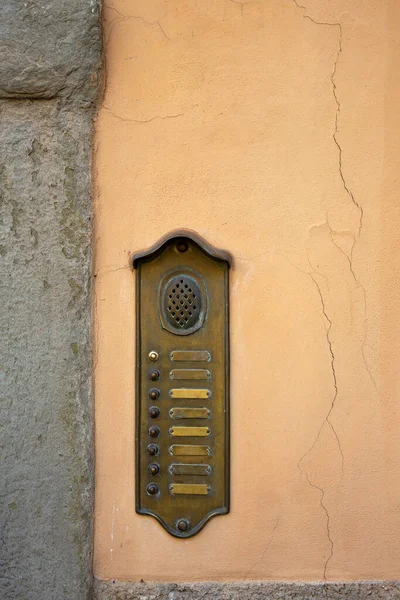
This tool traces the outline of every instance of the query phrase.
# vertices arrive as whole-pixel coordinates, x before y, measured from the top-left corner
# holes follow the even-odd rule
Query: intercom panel
[[[138,513],[155,517],[171,535],[184,538],[196,534],[210,518],[229,512],[229,277],[230,255],[207,244],[200,237],[188,232],[174,232],[148,251],[135,256],[133,262],[136,272],[136,507]]]

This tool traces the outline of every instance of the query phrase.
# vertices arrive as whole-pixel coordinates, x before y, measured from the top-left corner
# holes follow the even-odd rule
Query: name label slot
[[[171,380],[211,380],[211,372],[206,369],[172,369],[169,375]]]
[[[176,388],[169,391],[169,395],[171,398],[190,399],[200,398],[201,399],[207,399],[211,397],[211,391],[208,389],[192,389],[180,388]]]
[[[210,486],[203,484],[188,484],[172,483],[169,487],[171,493],[175,495],[208,495],[210,490]]]
[[[211,431],[209,427],[204,427],[198,426],[200,427],[188,426],[172,426],[169,431],[171,436],[180,437],[206,437],[210,435]]]
[[[169,449],[170,454],[174,456],[211,456],[211,450],[209,446],[199,445],[172,445]]]
[[[169,410],[169,414],[172,419],[204,419],[209,418],[211,413],[209,409],[204,407],[199,408],[181,407],[174,407]]]
[[[170,357],[171,361],[176,362],[211,362],[211,353],[208,351],[176,350],[170,353]]]
[[[169,472],[173,475],[203,476],[208,476],[212,473],[212,469],[210,465],[200,464],[171,464],[169,467]]]

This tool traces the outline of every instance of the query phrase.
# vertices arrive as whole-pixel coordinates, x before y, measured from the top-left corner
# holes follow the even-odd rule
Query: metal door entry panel
[[[195,234],[181,231],[172,233],[149,250],[135,256],[132,263],[136,270],[136,507],[137,513],[154,516],[171,535],[186,538],[197,533],[212,516],[229,513],[229,270],[231,259],[228,253],[216,250]]]

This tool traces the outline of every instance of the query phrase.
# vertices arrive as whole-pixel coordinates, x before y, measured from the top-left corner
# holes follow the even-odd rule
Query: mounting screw
[[[183,532],[187,531],[189,527],[189,524],[187,520],[183,519],[182,519],[178,521],[177,526],[178,529]]]
[[[188,249],[188,243],[184,240],[182,240],[178,242],[176,248],[177,246],[177,250],[182,253],[187,251]]]
[[[150,360],[150,361],[155,362],[159,359],[159,356],[157,352],[155,351],[150,351],[148,356]]]

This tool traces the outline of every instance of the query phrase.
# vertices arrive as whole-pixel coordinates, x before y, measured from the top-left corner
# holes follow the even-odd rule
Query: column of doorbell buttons
[[[156,406],[150,406],[148,410],[149,418],[154,419],[160,415],[160,409]],[[147,452],[149,456],[157,456],[159,452],[159,447],[155,444],[149,444],[147,448]],[[157,475],[161,469],[157,463],[150,463],[148,466],[148,471],[150,475]],[[156,495],[159,491],[158,486],[154,483],[148,483],[146,490],[149,495]],[[150,400],[158,400],[160,396],[160,392],[159,389],[151,388],[148,395]],[[158,437],[160,431],[159,427],[154,425],[149,428],[148,432],[150,437],[154,438]],[[152,369],[149,374],[150,381],[157,381],[160,377],[160,372],[156,369]],[[157,362],[159,357],[158,353],[154,351],[150,351],[148,357],[151,362]]]

